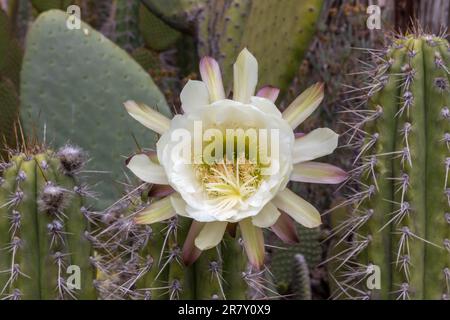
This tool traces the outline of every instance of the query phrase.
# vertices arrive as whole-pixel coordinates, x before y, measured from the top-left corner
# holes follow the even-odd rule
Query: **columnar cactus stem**
[[[350,125],[356,129],[351,138],[360,137],[361,141],[355,162],[359,165],[353,170],[355,179],[359,183],[358,192],[349,200],[353,205],[352,217],[337,227],[351,244],[339,254],[335,275],[344,290],[338,297],[353,297],[379,299],[447,299],[449,295],[449,274],[450,258],[449,243],[450,225],[448,220],[450,203],[448,177],[450,161],[449,156],[450,129],[448,107],[450,103],[449,66],[449,43],[443,38],[418,33],[395,39],[387,51],[380,55],[374,54],[378,61],[366,95],[368,99],[361,110],[351,111],[359,118]],[[372,274],[375,265],[381,270],[381,288],[367,288],[365,279]]]
[[[75,177],[85,160],[81,150],[71,146],[66,146],[57,154],[42,147],[16,155],[11,155],[10,161],[1,165],[0,206],[0,248],[0,264],[1,270],[0,283],[1,297],[11,299],[96,299],[96,293],[94,286],[94,271],[90,262],[92,249],[85,235],[89,231],[88,220],[82,213],[84,195],[76,190],[81,190]],[[68,266],[78,266],[80,281],[73,283],[68,280],[70,274]],[[75,170],[68,173],[67,166]]]

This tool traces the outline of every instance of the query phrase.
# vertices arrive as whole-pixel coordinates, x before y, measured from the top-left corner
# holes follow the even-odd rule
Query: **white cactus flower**
[[[181,92],[183,115],[177,115],[171,120],[149,107],[130,101],[125,102],[125,106],[130,115],[144,125],[161,135],[157,145],[157,157],[139,153],[128,160],[127,166],[139,179],[152,184],[169,186],[175,191],[161,200],[154,202],[135,219],[137,223],[146,224],[155,223],[179,215],[194,219],[188,238],[192,243],[185,243],[184,256],[186,263],[193,262],[195,249],[206,250],[219,244],[229,224],[238,222],[249,260],[258,268],[264,261],[264,242],[261,228],[271,228],[283,241],[292,242],[296,240],[292,219],[309,228],[321,225],[321,216],[315,207],[285,187],[289,181],[312,183],[341,183],[346,177],[346,172],[334,166],[310,161],[333,152],[338,145],[338,135],[328,128],[319,128],[297,138],[293,130],[307,118],[319,105],[323,98],[323,85],[317,84],[304,91],[282,114],[275,105],[279,90],[272,87],[264,87],[255,95],[258,78],[258,65],[256,59],[246,48],[240,54],[234,66],[234,87],[232,100],[226,97],[218,63],[210,57],[203,58],[200,63],[200,72],[203,81],[189,81]],[[227,130],[235,130],[236,136],[227,135]],[[259,133],[256,137],[251,135],[252,131]]]

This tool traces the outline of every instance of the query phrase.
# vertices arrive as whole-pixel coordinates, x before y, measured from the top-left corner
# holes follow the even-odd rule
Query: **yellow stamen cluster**
[[[222,160],[211,165],[205,164],[198,165],[196,169],[197,177],[202,184],[206,193],[210,199],[215,199],[241,201],[248,199],[252,195],[256,192],[262,181],[260,171],[260,167],[258,164],[248,160],[243,155],[231,161]]]

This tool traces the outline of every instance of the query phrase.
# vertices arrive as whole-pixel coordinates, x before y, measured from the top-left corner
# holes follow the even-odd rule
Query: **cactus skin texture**
[[[267,285],[267,280],[263,279],[261,271],[255,272],[249,266],[238,231],[234,237],[227,233],[219,246],[203,252],[197,260],[191,265],[187,266],[183,263],[182,249],[193,220],[178,216],[164,222],[150,225],[138,225],[133,222],[133,218],[155,198],[147,199],[141,195],[148,193],[148,186],[143,186],[140,190],[129,193],[115,205],[104,212],[99,222],[106,226],[99,233],[94,235],[99,244],[99,255],[96,260],[109,266],[106,279],[99,284],[102,298],[107,299],[160,300],[194,299],[199,300],[223,299],[242,300],[255,298],[252,288],[260,294]]]
[[[356,160],[355,179],[361,183],[358,192],[349,200],[353,205],[352,217],[338,227],[349,245],[338,257],[339,263],[335,269],[334,276],[344,290],[337,298],[359,297],[365,299],[449,299],[450,277],[450,226],[449,211],[450,197],[448,175],[450,166],[449,137],[450,128],[449,121],[450,89],[449,85],[450,51],[448,42],[442,38],[418,33],[396,38],[388,49],[378,58],[379,62],[371,76],[372,85],[366,94],[369,98],[362,111],[353,111],[358,118],[352,125],[357,130],[352,136],[361,138],[360,149]],[[374,266],[379,266],[381,275],[381,288],[368,288],[365,281],[372,273]]]
[[[88,220],[83,214],[83,205],[86,189],[80,185],[76,177],[86,159],[81,149],[71,146],[65,146],[56,153],[44,148],[37,147],[32,150],[11,155],[10,161],[1,164],[0,190],[0,259],[0,291],[2,299],[96,299],[96,291],[94,287],[94,278],[95,272],[90,262],[92,251],[91,245],[84,235],[88,230]],[[80,289],[72,288],[68,284],[77,284],[70,281],[68,272],[71,265],[77,265],[80,269]]]
[[[21,76],[21,118],[25,133],[36,132],[41,133],[45,131],[37,125],[46,123],[47,141],[63,144],[68,140],[82,147],[89,153],[93,160],[88,164],[87,169],[102,172],[95,176],[96,180],[93,184],[98,183],[98,190],[103,196],[96,204],[104,208],[116,199],[115,190],[119,194],[121,188],[114,188],[114,182],[123,178],[122,155],[132,152],[135,145],[133,135],[138,138],[140,144],[156,141],[157,137],[146,128],[131,119],[123,106],[124,101],[131,100],[140,101],[155,108],[170,118],[171,114],[164,97],[148,74],[125,52],[86,24],[82,23],[80,30],[69,30],[66,26],[67,14],[57,10],[50,10],[40,15],[33,25],[27,37],[27,44]]]
[[[293,284],[295,295],[296,300],[312,300],[312,296],[311,287],[310,277],[308,265],[303,255],[297,253],[294,258],[295,260],[294,265],[294,269],[295,281]]]
[[[206,7],[199,16],[199,22],[197,34],[198,42],[198,52],[200,57],[208,55],[213,57],[221,64],[223,72],[223,80],[228,90],[231,90],[233,64],[241,46],[241,40],[245,30],[245,24],[251,10],[252,0],[214,0],[209,2]]]

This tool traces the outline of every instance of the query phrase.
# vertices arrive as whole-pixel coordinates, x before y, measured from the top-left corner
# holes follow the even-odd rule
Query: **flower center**
[[[246,200],[257,191],[262,181],[261,169],[258,164],[246,159],[245,155],[241,155],[232,161],[221,160],[212,164],[201,164],[196,167],[196,173],[197,177],[202,184],[206,193],[211,200],[218,200],[227,202],[231,206],[238,202]]]

